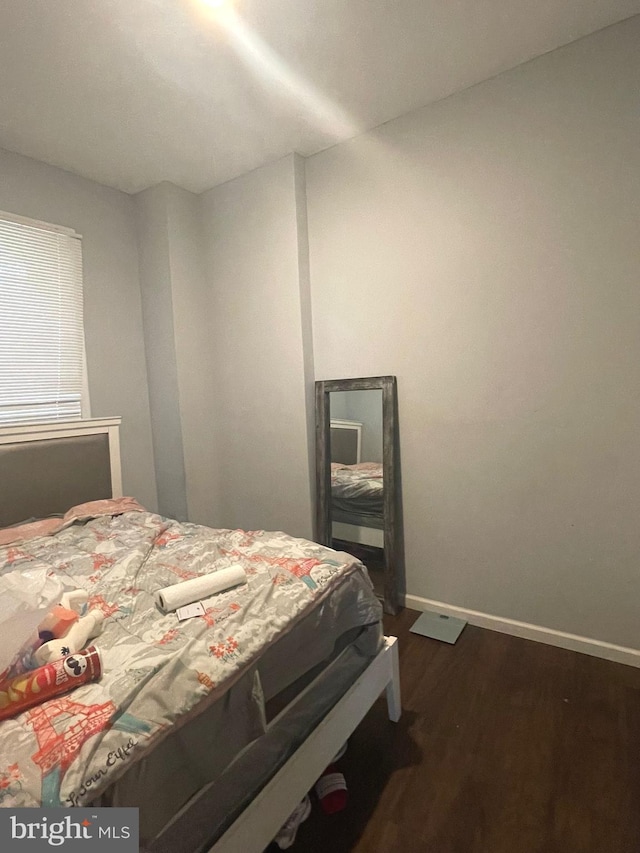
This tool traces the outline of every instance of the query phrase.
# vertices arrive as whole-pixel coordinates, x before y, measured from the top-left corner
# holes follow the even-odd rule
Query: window
[[[81,237],[71,230],[0,213],[0,425],[9,423],[76,419],[89,416],[85,374]]]

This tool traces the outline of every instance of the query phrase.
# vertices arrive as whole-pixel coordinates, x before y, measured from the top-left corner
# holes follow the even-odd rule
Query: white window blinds
[[[0,213],[0,424],[24,422],[79,419],[83,413],[84,363],[83,302],[81,240],[74,232],[7,217]]]

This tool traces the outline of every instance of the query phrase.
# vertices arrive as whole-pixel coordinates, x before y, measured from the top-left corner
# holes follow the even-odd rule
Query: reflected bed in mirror
[[[383,453],[383,413],[382,390],[376,388],[363,390],[329,391],[330,419],[331,494],[330,499],[333,538],[384,550]]]
[[[354,554],[367,566],[376,591],[390,614],[397,612],[403,553],[400,514],[400,481],[396,383],[394,376],[316,382],[317,474],[317,518],[318,540],[337,549]]]

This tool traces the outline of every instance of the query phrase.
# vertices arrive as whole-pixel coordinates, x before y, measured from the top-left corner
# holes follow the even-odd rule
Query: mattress
[[[270,767],[275,771],[280,763],[307,732],[307,724],[316,720],[316,712],[323,706],[317,702],[301,716],[300,708],[284,725],[288,736],[284,742],[270,731],[270,725],[314,678],[319,677],[338,657],[342,659],[341,667],[351,666],[350,676],[356,677],[379,650],[382,642],[381,605],[372,594],[366,570],[363,566],[343,580],[330,595],[262,654],[256,664],[211,707],[163,740],[149,756],[135,763],[95,804],[113,806],[137,806],[140,810],[140,839],[147,844],[157,838],[185,804],[206,786],[221,778],[213,804],[222,802],[218,791],[240,790],[243,796],[232,804],[237,807],[246,797],[255,793],[268,777],[261,773],[254,775],[252,770],[263,764],[241,764],[237,772],[223,775],[249,744],[254,745],[261,739],[270,745]],[[211,804],[207,808],[208,821],[219,828],[224,827],[233,810],[225,797],[225,807],[219,812]],[[338,699],[344,691],[342,680],[333,681],[330,673],[325,681],[324,701]],[[247,707],[258,709],[260,724],[251,729]],[[255,751],[261,754],[264,745]]]
[[[309,671],[342,653],[366,626],[379,626],[380,608],[363,565],[352,557],[279,532],[216,530],[177,522],[124,505],[127,511],[120,512],[111,500],[103,510],[93,505],[64,518],[55,534],[0,547],[0,574],[41,568],[58,577],[67,589],[82,587],[90,594],[90,605],[107,614],[104,631],[96,643],[103,653],[103,678],[0,724],[0,753],[11,768],[10,783],[0,792],[3,805],[83,805],[102,802],[140,806],[142,837],[153,838],[184,803],[216,779],[268,731],[268,705],[297,686]],[[154,603],[158,588],[233,564],[243,566],[249,583],[208,600],[204,616],[178,623],[175,614],[162,614]]]

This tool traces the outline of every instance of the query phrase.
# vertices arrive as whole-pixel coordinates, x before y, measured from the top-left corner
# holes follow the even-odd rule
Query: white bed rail
[[[385,637],[383,648],[353,685],[324,718],[286,763],[254,799],[242,814],[207,853],[261,853],[272,840],[298,803],[313,786],[329,763],[356,728],[382,692],[386,691],[389,718],[397,723],[401,714],[398,646],[396,637]]]

